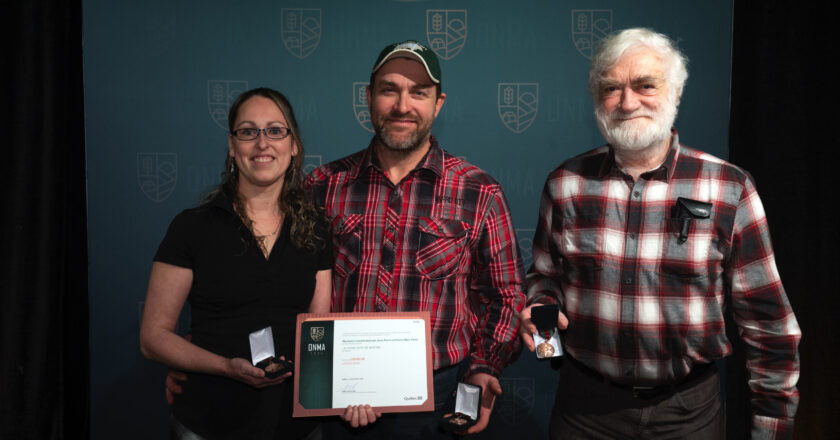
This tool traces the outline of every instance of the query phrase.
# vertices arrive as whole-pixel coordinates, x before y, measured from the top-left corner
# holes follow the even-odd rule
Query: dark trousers
[[[613,384],[586,367],[569,358],[564,360],[560,373],[560,379],[550,423],[549,436],[551,440],[590,439],[594,440],[643,439],[715,440],[724,438],[724,429],[719,377],[713,364],[706,372],[668,391],[652,397],[642,398],[634,396],[634,391],[629,387]]]
[[[451,411],[452,397],[457,385],[458,381],[462,379],[467,361],[460,364],[435,371],[433,377],[434,385],[435,411],[431,412],[401,413],[386,413],[374,423],[365,427],[357,428],[352,428],[337,416],[324,420],[323,426],[323,440],[339,439],[370,440],[413,439],[421,440],[432,439],[441,439],[452,440],[454,436],[439,429],[438,424],[447,411]]]

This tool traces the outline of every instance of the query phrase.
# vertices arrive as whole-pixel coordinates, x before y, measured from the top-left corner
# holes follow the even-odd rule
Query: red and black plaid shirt
[[[617,167],[611,150],[606,145],[566,161],[549,175],[542,196],[538,224],[533,243],[533,265],[526,278],[529,303],[559,303],[570,322],[564,338],[565,349],[576,359],[614,381],[637,386],[673,382],[687,375],[694,365],[722,358],[732,351],[724,329],[724,309],[727,302],[746,345],[752,395],[754,433],[783,433],[791,429],[798,402],[796,385],[799,373],[798,346],[801,333],[776,269],[766,218],[752,179],[744,170],[707,154],[680,145],[675,131],[671,148],[663,165],[634,181]],[[711,204],[710,217],[691,219],[684,242],[679,239],[683,222],[674,210],[678,196]]]
[[[335,258],[331,311],[338,312],[430,311],[434,369],[456,364],[469,357],[471,372],[482,371],[498,376],[519,350],[518,315],[524,304],[522,265],[507,204],[500,185],[482,170],[442,150],[432,136],[430,151],[414,170],[397,185],[392,184],[379,165],[372,146],[355,154],[320,167],[307,176],[305,185],[316,203],[323,206],[332,225]]]

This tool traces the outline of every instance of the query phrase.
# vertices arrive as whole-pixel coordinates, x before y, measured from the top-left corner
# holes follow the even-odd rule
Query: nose
[[[620,105],[622,110],[626,112],[632,112],[640,107],[640,103],[639,98],[636,93],[633,89],[629,87],[625,87],[622,93]]]
[[[410,99],[408,91],[402,91],[398,96],[397,100],[394,104],[394,110],[400,114],[404,114],[409,112],[410,108],[409,103],[409,99]]]
[[[258,132],[258,136],[256,140],[256,146],[261,149],[265,149],[269,147],[269,140],[266,134],[265,129],[263,129]]]

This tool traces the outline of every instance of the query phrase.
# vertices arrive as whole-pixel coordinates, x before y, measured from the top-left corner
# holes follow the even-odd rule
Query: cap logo
[[[423,50],[425,48],[419,44],[415,42],[405,42],[398,45],[393,49],[396,50],[403,50],[418,51],[418,52]]]

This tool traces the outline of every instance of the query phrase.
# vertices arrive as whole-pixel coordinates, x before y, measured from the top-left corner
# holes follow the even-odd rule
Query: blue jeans
[[[435,371],[433,377],[434,385],[435,411],[431,412],[403,413],[390,413],[384,414],[372,424],[362,428],[352,428],[337,416],[325,420],[322,426],[324,440],[343,439],[385,440],[398,439],[415,439],[419,440],[434,439],[453,440],[454,436],[439,429],[438,424],[452,404],[452,397],[458,382],[465,373],[467,361],[462,363]]]

